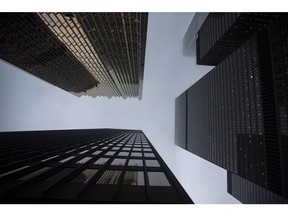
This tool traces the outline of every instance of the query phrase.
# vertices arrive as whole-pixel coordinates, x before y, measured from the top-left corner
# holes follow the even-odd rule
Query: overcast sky
[[[204,160],[174,145],[175,113],[175,98],[178,96],[209,71],[212,67],[196,66],[195,58],[182,56],[182,41],[185,33],[193,17],[194,13],[149,13],[144,79],[142,100],[134,99],[110,98],[100,97],[94,98],[86,96],[79,98],[14,67],[0,60],[0,131],[39,130],[64,129],[101,128],[139,129],[143,131],[154,146],[195,203],[240,203],[236,199],[227,193],[226,170]]]

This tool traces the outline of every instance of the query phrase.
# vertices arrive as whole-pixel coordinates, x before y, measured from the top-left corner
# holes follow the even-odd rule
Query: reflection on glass
[[[95,146],[90,149],[94,149],[98,147],[99,146]]]
[[[129,166],[143,166],[143,164],[142,160],[138,159],[130,159],[128,165]]]
[[[126,171],[124,176],[122,184],[125,185],[139,186],[143,186],[145,185],[144,180],[144,173],[140,171]]]
[[[18,179],[19,180],[28,180],[43,173],[48,170],[52,168],[50,167],[45,167],[41,169],[40,169],[29,174],[25,176]]]
[[[130,148],[123,148],[123,150],[130,151],[132,149]]]
[[[165,175],[163,172],[148,172],[148,177],[150,186],[170,186],[170,184]]]
[[[93,155],[97,155],[101,153],[103,151],[98,151],[100,150],[96,151],[93,153],[91,154]]]
[[[144,153],[145,157],[154,157],[156,156],[152,153]]]
[[[103,165],[110,159],[108,158],[100,158],[95,162],[93,163],[96,165]]]
[[[104,155],[111,156],[115,154],[115,151],[110,151],[108,152]]]
[[[157,160],[145,160],[146,164],[146,166],[151,167],[160,167],[160,166]]]
[[[72,159],[76,157],[75,156],[71,156],[67,158],[60,161],[58,162],[63,163]]]
[[[77,149],[73,149],[73,150],[68,151],[65,153],[70,153],[76,150]]]
[[[53,182],[57,182],[61,180],[71,173],[74,169],[72,168],[64,168],[64,169],[57,173],[53,175],[49,178],[44,181]]]
[[[152,152],[152,149],[150,148],[144,148],[144,150],[143,148],[144,152]]]
[[[121,173],[121,171],[115,170],[106,170],[101,177],[97,182],[97,184],[117,184]]]
[[[119,147],[113,147],[112,150],[119,150]]]
[[[126,160],[127,159],[123,159],[117,158],[116,159],[115,158],[111,164],[112,165],[116,165],[123,166],[125,164]]]
[[[109,147],[102,147],[103,150],[107,149]]]
[[[87,150],[85,150],[81,152],[78,154],[83,154],[89,151]]]
[[[90,160],[92,157],[84,157],[84,158],[80,160],[77,162],[75,163],[82,164],[83,164]]]
[[[129,154],[129,152],[121,152],[117,155],[120,156],[128,156]]]
[[[141,148],[133,148],[133,151],[141,151]]]
[[[91,178],[95,175],[98,170],[94,169],[85,169],[81,174],[74,178],[71,182],[74,183],[85,183],[89,182]]]
[[[142,157],[142,153],[134,152],[132,152],[131,156],[138,157]]]

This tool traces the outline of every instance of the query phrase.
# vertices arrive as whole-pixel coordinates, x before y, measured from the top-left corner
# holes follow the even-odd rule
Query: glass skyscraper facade
[[[175,140],[177,145],[229,171],[233,178],[227,179],[235,179],[239,176],[238,181],[232,181],[233,186],[227,191],[233,195],[231,188],[238,188],[238,192],[245,188],[246,191],[235,197],[245,203],[269,203],[270,199],[267,192],[278,194],[282,199],[281,203],[287,203],[288,173],[286,168],[288,163],[287,150],[287,91],[288,87],[287,70],[288,66],[287,57],[287,14],[223,13],[213,13],[207,17],[199,31],[197,50],[197,59],[214,59],[215,67],[176,99],[176,121]],[[258,199],[253,191],[258,191],[263,188],[262,198]],[[222,25],[227,26],[214,31],[211,22],[216,26]],[[252,183],[246,187],[237,186],[238,182]],[[241,32],[246,28],[251,27],[251,31]],[[232,43],[240,37],[239,44]],[[250,197],[243,198],[245,193]],[[215,18],[220,22],[216,25]],[[211,28],[207,28],[208,22]],[[236,31],[231,29],[241,29]]]
[[[116,96],[125,98],[130,97],[137,97],[141,100],[144,71],[146,41],[148,17],[148,13],[0,13],[0,58],[13,65],[60,88],[77,96],[87,95],[92,97],[103,96],[111,97]]]
[[[136,130],[106,129],[86,129],[80,130],[38,131],[14,132],[0,132],[0,203],[6,203],[194,203],[190,198],[155,149],[142,131]]]

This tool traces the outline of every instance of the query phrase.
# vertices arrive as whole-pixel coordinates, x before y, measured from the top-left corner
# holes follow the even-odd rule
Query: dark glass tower
[[[272,203],[279,198],[273,200],[269,198],[268,192],[277,194],[282,199],[281,203],[287,203],[288,193],[288,171],[287,166],[288,162],[287,147],[287,110],[288,68],[287,55],[288,43],[287,14],[273,14],[273,18],[258,31],[256,31],[235,51],[227,52],[228,57],[223,59],[218,65],[176,99],[176,144],[201,157],[229,171],[233,177],[228,179],[234,179],[228,188],[228,193],[237,187],[240,195],[234,197],[245,203]],[[261,199],[252,191],[258,191],[263,189]],[[222,17],[230,17],[236,14],[218,14]],[[256,14],[251,14],[251,21],[255,18]],[[246,19],[249,19],[249,14],[245,13]],[[239,183],[250,186],[241,187]],[[264,17],[272,16],[263,14]],[[239,190],[243,190],[240,194]]]
[[[185,191],[142,131],[136,130],[104,129],[87,129],[81,130],[36,131],[20,132],[0,132],[0,203],[6,203],[193,203]]]
[[[25,71],[77,96],[88,95],[93,97],[100,96],[120,96],[124,98],[131,97],[137,97],[141,100],[142,94],[143,77],[144,69],[148,13],[0,13],[0,58],[11,64],[24,70]]]

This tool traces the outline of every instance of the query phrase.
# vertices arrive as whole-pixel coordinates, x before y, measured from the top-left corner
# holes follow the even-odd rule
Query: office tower
[[[38,131],[14,132],[0,132],[0,203],[6,203],[194,203],[190,198],[142,131],[138,130],[104,129],[86,129],[80,130]]]
[[[272,203],[281,198],[281,203],[288,203],[288,170],[287,137],[288,133],[287,106],[287,95],[288,77],[287,72],[288,64],[286,51],[288,47],[287,40],[288,36],[287,21],[287,14],[275,14],[275,19],[260,31],[252,36],[238,49],[232,53],[186,91],[176,99],[175,140],[177,145],[229,171],[228,175],[233,176],[233,181],[229,183],[228,192],[244,203]],[[256,192],[261,189],[263,197],[259,198]],[[273,193],[280,197],[275,198]],[[256,16],[252,13],[252,18]]]
[[[143,82],[148,13],[0,13],[0,58],[13,65],[31,74],[79,97],[85,95],[94,97],[101,96],[120,96],[124,98],[131,97],[137,97],[141,99]]]
[[[231,54],[235,51],[254,35],[269,24],[278,14],[272,13],[209,13],[209,14],[198,31],[196,45],[197,49],[196,53],[197,64],[205,65],[209,65],[216,66]]]

